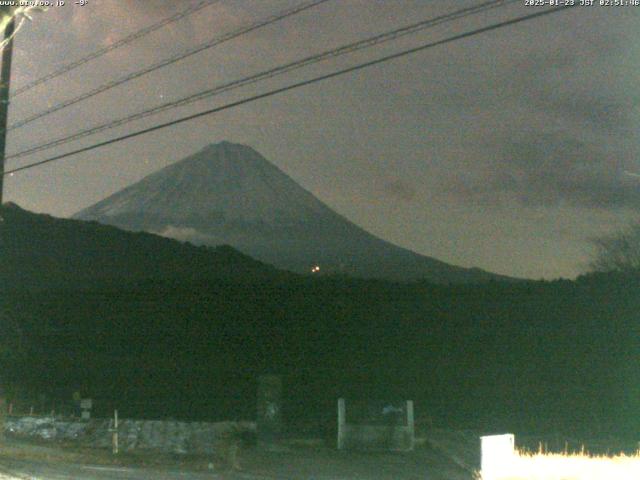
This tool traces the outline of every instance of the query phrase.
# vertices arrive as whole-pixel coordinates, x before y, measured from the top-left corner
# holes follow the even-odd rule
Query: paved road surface
[[[254,450],[245,450],[240,460],[243,470],[237,472],[201,471],[181,471],[178,466],[158,467],[129,467],[82,464],[44,458],[29,460],[6,453],[0,457],[0,480],[229,480],[471,480],[473,475],[436,450],[427,448],[408,454],[340,452],[325,448],[269,452]]]
[[[267,478],[250,475],[238,474],[225,474],[193,472],[183,472],[176,470],[164,470],[110,466],[79,465],[29,461],[23,460],[9,460],[3,459],[0,470],[6,477],[0,476],[0,480],[54,480],[197,480],[239,480],[243,479],[252,480],[267,480]]]
[[[211,472],[188,472],[168,469],[164,470],[110,466],[64,464],[35,461],[3,459],[0,465],[0,480],[277,480],[376,480],[380,479],[415,480],[449,480],[470,478],[453,468],[424,469],[408,471],[404,465],[355,465],[337,472],[332,468],[328,469],[318,465],[312,470],[295,465],[282,465],[278,468],[269,468],[265,475],[248,472],[219,473]]]

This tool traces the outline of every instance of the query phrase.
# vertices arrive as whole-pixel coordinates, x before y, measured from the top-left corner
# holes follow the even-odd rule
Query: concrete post
[[[258,384],[257,413],[257,438],[259,446],[266,447],[279,441],[282,433],[282,382],[281,377],[274,375],[264,375],[259,378]]]
[[[1,397],[0,395],[0,441],[4,441],[4,437],[6,417],[6,399],[3,394]]]
[[[114,410],[114,422],[112,432],[112,453],[114,454],[118,454],[119,452],[118,423],[118,410]]]
[[[338,421],[337,444],[337,449],[341,451],[344,447],[345,426],[346,422],[346,412],[345,399],[341,398],[338,401]]]
[[[81,419],[84,420],[90,420],[91,416],[91,411],[93,404],[92,399],[88,398],[84,398],[86,399],[81,399],[80,403],[81,413]]]
[[[406,416],[408,433],[410,436],[410,450],[413,450],[415,446],[415,436],[414,413],[414,405],[412,400],[408,400],[406,403]]]

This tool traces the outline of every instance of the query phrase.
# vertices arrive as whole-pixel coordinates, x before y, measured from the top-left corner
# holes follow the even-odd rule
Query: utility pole
[[[12,56],[13,44],[13,36],[15,28],[15,21],[12,16],[4,31],[4,40],[7,42],[2,52],[2,63],[0,73],[0,206],[2,205],[3,199],[3,194],[6,150],[6,143],[8,119],[10,80]],[[12,15],[11,7],[3,5],[0,9],[0,15],[3,17]]]
[[[12,38],[15,28],[15,23],[12,16],[9,22],[5,28],[4,35],[4,40],[9,39],[2,53],[2,63],[0,73],[0,208],[2,205],[3,197],[5,152],[7,128],[9,99],[9,86],[13,43]],[[4,432],[6,413],[6,397],[5,386],[0,383],[0,442],[4,440]],[[2,6],[0,9],[1,18],[12,14],[9,6]]]

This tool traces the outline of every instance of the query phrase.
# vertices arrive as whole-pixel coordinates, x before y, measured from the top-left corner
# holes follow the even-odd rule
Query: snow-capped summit
[[[211,222],[262,222],[276,225],[309,220],[318,215],[329,213],[327,207],[293,181],[285,174],[250,147],[226,142],[210,145],[198,152],[145,178],[141,181],[115,194],[78,214],[77,218],[114,218],[131,214],[162,218],[161,223],[169,222],[174,226],[201,227],[193,224],[195,216],[202,220],[207,228]]]

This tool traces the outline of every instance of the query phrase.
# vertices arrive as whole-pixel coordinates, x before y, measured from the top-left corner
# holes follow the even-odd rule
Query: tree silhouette
[[[593,240],[596,249],[596,253],[591,264],[592,270],[603,272],[612,271],[631,272],[640,270],[640,222],[628,227],[617,233],[597,238]]]

